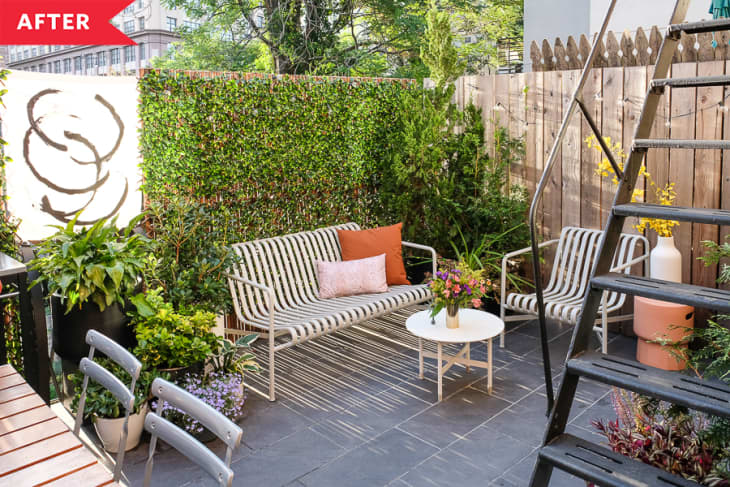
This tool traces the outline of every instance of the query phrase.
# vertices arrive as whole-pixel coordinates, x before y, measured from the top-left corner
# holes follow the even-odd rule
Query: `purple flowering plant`
[[[178,384],[182,388],[212,407],[230,419],[234,421],[242,415],[244,401],[243,386],[243,376],[239,373],[235,373],[220,371],[214,371],[205,375],[201,374],[186,374]],[[166,402],[162,403],[162,413],[167,419],[181,427],[191,434],[199,434],[205,430],[203,425],[182,411],[170,405]],[[154,403],[153,410],[158,406]]]

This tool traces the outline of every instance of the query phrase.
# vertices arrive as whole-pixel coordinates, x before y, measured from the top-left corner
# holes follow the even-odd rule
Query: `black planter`
[[[96,303],[90,302],[85,303],[81,309],[75,308],[65,315],[65,306],[59,297],[51,297],[53,325],[53,349],[63,359],[71,362],[78,363],[82,357],[88,356],[89,348],[85,341],[86,333],[92,329],[96,330],[110,338],[126,348],[133,348],[136,344],[136,339],[133,330],[128,324],[130,320],[126,313],[130,311],[115,303],[101,311]]]
[[[194,364],[186,366],[181,367],[169,368],[157,368],[158,372],[168,373],[170,377],[169,380],[174,383],[178,384],[184,378],[186,374],[201,374],[204,370],[205,362],[199,362]]]

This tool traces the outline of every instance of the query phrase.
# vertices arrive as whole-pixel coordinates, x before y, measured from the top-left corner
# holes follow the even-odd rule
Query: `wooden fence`
[[[605,42],[601,41],[599,45],[599,54],[595,62],[595,67],[625,67],[654,65],[664,36],[655,25],[647,34],[641,27],[634,33],[629,32],[617,33],[610,32],[606,35]],[[565,42],[558,37],[552,44],[547,40],[543,40],[540,46],[534,40],[530,46],[530,58],[533,71],[547,71],[577,69],[582,68],[590,52],[592,43],[584,34],[577,40],[571,36]],[[720,60],[730,60],[730,32],[724,31],[715,33],[691,34],[682,33],[681,44],[674,57],[674,63]],[[717,45],[712,47],[715,40]]]
[[[496,123],[507,126],[512,135],[524,137],[527,155],[522,163],[513,165],[510,175],[512,183],[524,184],[533,194],[569,101],[578,83],[580,70],[568,70],[489,76],[466,76],[457,81],[456,100],[462,106],[470,100],[482,108],[489,146],[493,146],[492,134]],[[570,225],[601,229],[606,221],[616,188],[611,181],[598,175],[595,170],[601,156],[595,149],[589,149],[584,141],[593,132],[577,111],[568,131],[556,166],[544,196],[541,220],[544,237],[555,238],[563,226]],[[670,181],[675,183],[678,195],[675,205],[730,209],[730,151],[663,150],[649,150],[646,168],[660,187]],[[584,98],[604,135],[621,144],[628,151],[654,67],[609,67],[593,70],[584,91]],[[725,102],[730,93],[721,86],[697,89],[667,90],[661,102],[652,134],[653,138],[712,139],[730,139],[730,118]],[[704,254],[703,240],[719,241],[729,233],[727,227],[687,223],[683,223],[674,230],[676,244],[683,256],[683,282],[714,287],[717,276],[717,266],[706,267],[698,258]],[[723,61],[674,64],[671,73],[676,77],[706,76],[730,74],[730,63]],[[654,245],[655,235],[650,231],[646,234]],[[628,222],[624,231],[635,232]],[[652,195],[647,191],[647,200],[653,201]],[[639,182],[640,188],[646,185],[642,178]]]

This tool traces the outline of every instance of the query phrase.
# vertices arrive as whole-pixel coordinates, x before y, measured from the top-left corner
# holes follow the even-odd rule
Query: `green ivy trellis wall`
[[[144,177],[143,190],[148,201],[160,201],[172,192],[187,193],[206,203],[222,224],[231,225],[231,239],[237,241],[293,232],[354,220],[364,226],[378,224],[382,212],[377,192],[379,167],[391,139],[389,131],[395,130],[401,91],[416,88],[410,83],[359,79],[275,78],[232,79],[228,76],[205,78],[184,73],[148,71],[139,79],[140,99],[142,168]]]

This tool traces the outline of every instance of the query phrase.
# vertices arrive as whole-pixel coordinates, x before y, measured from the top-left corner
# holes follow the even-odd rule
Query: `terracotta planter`
[[[124,421],[124,417],[112,419],[94,417],[93,423],[96,432],[102,443],[105,450],[112,453],[118,452],[119,444]],[[129,415],[127,442],[126,440],[125,451],[128,451],[134,448],[139,444],[144,425],[144,420],[148,410],[147,402],[145,402],[138,413]]]
[[[675,344],[680,344],[689,336],[694,325],[694,307],[640,297],[634,297],[634,331],[639,338],[637,342],[637,360],[647,365],[667,370],[681,370],[685,368],[686,362],[678,354],[676,347],[664,346],[658,343],[649,343],[658,340],[665,340]],[[686,349],[686,344],[682,344],[679,349]]]

